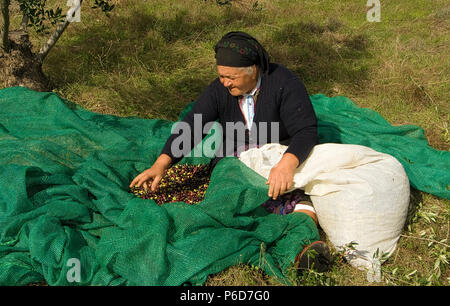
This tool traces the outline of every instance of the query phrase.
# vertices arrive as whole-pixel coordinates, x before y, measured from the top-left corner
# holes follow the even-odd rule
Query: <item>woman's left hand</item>
[[[285,153],[279,163],[272,168],[270,172],[268,180],[266,181],[266,185],[269,184],[269,189],[268,196],[275,200],[278,196],[284,193],[292,187],[294,174],[295,170],[298,166],[299,162],[296,156],[290,153]]]

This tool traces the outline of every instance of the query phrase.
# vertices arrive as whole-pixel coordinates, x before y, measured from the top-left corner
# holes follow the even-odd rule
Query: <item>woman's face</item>
[[[257,78],[258,74],[256,65],[253,66],[253,70],[252,74],[248,74],[247,69],[244,68],[223,66],[218,65],[217,68],[220,82],[227,88],[231,95],[235,96],[239,96],[248,93],[254,89],[257,83]]]

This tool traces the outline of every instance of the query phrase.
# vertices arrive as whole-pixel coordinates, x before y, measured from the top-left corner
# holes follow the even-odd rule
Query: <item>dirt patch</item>
[[[38,91],[51,91],[51,86],[49,81],[42,71],[42,65],[35,57],[32,51],[32,45],[26,32],[22,31],[13,31],[8,34],[11,42],[11,47],[9,52],[0,51],[0,71],[1,71],[3,87],[23,86]]]

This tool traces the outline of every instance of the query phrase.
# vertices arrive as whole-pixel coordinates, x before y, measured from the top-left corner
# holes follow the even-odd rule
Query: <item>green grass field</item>
[[[82,10],[80,23],[72,23],[46,59],[43,70],[55,84],[55,92],[91,111],[107,114],[176,120],[179,113],[188,103],[196,99],[216,75],[213,46],[222,35],[231,30],[247,31],[256,37],[269,52],[273,61],[283,64],[295,72],[304,82],[310,94],[323,93],[329,96],[347,96],[360,106],[376,110],[393,125],[414,124],[423,128],[431,146],[441,150],[450,150],[449,121],[450,112],[449,93],[449,49],[450,4],[444,0],[381,0],[381,22],[368,22],[366,18],[366,0],[333,1],[329,0],[258,0],[256,7],[253,0],[232,1],[232,6],[219,6],[212,0],[156,1],[133,0],[115,0],[116,6],[109,17],[92,10],[85,4]],[[382,283],[368,283],[365,272],[349,267],[336,252],[332,271],[325,273],[309,272],[300,277],[290,277],[295,285],[449,285],[449,201],[412,189],[411,197],[412,209],[397,249],[382,267]],[[264,275],[258,267],[250,267],[243,263],[208,278],[207,285],[282,285],[276,280]],[[32,40],[36,46],[45,41],[46,37],[33,34]],[[65,1],[48,1],[58,3],[65,8]],[[18,24],[20,15],[11,19]]]

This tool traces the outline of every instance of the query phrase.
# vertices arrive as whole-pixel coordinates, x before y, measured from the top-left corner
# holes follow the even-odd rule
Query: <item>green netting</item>
[[[50,285],[160,285],[204,284],[207,276],[239,263],[261,265],[267,273],[285,281],[284,277],[298,252],[309,242],[320,239],[313,220],[304,214],[281,216],[269,214],[260,206],[267,198],[266,181],[235,158],[225,158],[214,168],[205,200],[196,206],[180,202],[159,206],[152,200],[143,200],[128,192],[128,187],[132,179],[155,161],[167,138],[174,122],[97,114],[83,109],[70,101],[63,100],[53,93],[40,93],[19,87],[0,89],[0,285],[21,285],[45,280]],[[359,108],[344,97],[329,98],[323,95],[311,96],[319,121],[320,142],[336,142],[362,144],[397,157],[404,166],[415,188],[449,199],[449,184],[450,152],[437,151],[429,147],[421,129],[414,126],[392,127],[375,112]],[[70,282],[71,258],[79,260],[81,273],[80,282]],[[208,163],[209,158],[184,158],[182,163]]]
[[[180,202],[159,206],[152,200],[143,200],[128,192],[131,180],[139,173],[151,166],[156,159],[170,133],[173,122],[135,118],[124,118],[90,112],[51,93],[39,93],[24,88],[17,87],[0,90],[0,285],[21,285],[45,280],[49,285],[162,285],[203,284],[208,275],[240,263],[262,266],[267,273],[284,281],[284,275],[304,245],[320,238],[313,220],[302,213],[285,217],[269,214],[260,206],[267,198],[266,181],[235,158],[226,158],[218,164],[213,173],[204,201],[193,206]],[[70,258],[79,259],[80,282],[69,282],[74,267]],[[185,158],[182,163],[207,163],[210,159],[205,158]]]

